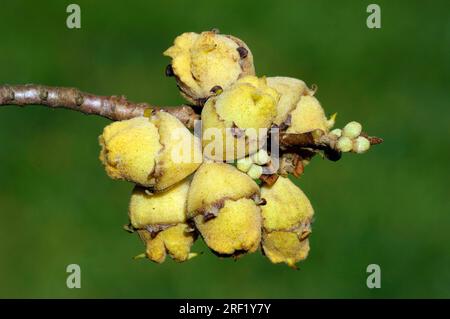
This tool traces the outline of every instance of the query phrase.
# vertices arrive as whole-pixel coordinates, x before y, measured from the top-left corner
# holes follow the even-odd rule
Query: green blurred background
[[[163,266],[130,258],[144,250],[138,238],[123,231],[121,226],[127,222],[127,205],[132,185],[107,178],[98,159],[99,148],[97,138],[108,121],[65,110],[52,110],[41,107],[0,107],[0,297],[72,297],[229,298],[233,297],[290,298],[324,297],[351,298],[450,297],[450,194],[449,190],[450,44],[450,6],[448,1],[376,1],[381,6],[382,28],[374,31],[366,27],[368,1],[134,1],[122,2],[77,0],[82,12],[82,29],[69,31],[65,26],[67,1],[10,1],[0,0],[0,83],[18,84],[31,83],[75,87],[98,94],[124,94],[132,100],[171,105],[182,103],[173,79],[164,78],[164,69],[169,60],[161,55],[179,33],[219,28],[223,32],[241,37],[252,48],[258,75],[289,75],[319,86],[318,96],[329,115],[338,110],[338,127],[351,120],[362,121],[366,131],[385,138],[385,143],[362,156],[346,156],[336,164],[316,158],[299,182],[315,206],[316,216],[310,257],[295,271],[283,265],[273,265],[258,253],[236,261],[216,258],[199,240],[193,249],[203,255],[187,263],[177,264],[169,260]],[[373,263],[380,264],[382,273],[382,288],[370,290],[366,286],[366,266]],[[66,265],[78,263],[82,270],[82,289],[66,288]]]

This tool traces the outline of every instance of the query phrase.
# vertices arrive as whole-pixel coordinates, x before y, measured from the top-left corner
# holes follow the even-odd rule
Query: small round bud
[[[266,150],[262,149],[256,153],[252,155],[252,158],[255,163],[259,165],[263,165],[267,164],[270,160],[270,156],[268,154]]]
[[[263,168],[261,166],[254,164],[250,167],[250,168],[247,173],[252,179],[257,179],[261,176],[263,172]]]
[[[361,124],[357,122],[353,121],[346,124],[342,131],[342,135],[348,137],[352,139],[357,137],[361,134],[362,128]]]
[[[251,158],[250,157],[246,157],[246,158],[239,159],[237,162],[237,167],[240,171],[245,172],[247,172],[253,164],[253,162]]]
[[[352,141],[349,137],[343,136],[338,139],[337,146],[338,150],[339,150],[342,152],[348,152],[352,150],[353,145]]]
[[[370,147],[370,142],[367,138],[360,136],[353,141],[353,149],[352,147],[353,152],[360,154],[365,153]]]
[[[338,128],[336,129],[334,129],[329,133],[332,134],[338,137],[338,138],[342,136],[342,130]]]

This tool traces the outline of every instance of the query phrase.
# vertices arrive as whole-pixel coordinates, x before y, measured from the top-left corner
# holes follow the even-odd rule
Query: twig
[[[178,118],[186,126],[192,129],[194,126],[194,121],[199,117],[190,106],[168,107],[159,107],[153,106],[147,103],[134,103],[129,101],[123,96],[100,96],[82,92],[75,88],[54,87],[48,86],[27,84],[29,85],[6,85],[0,86],[0,106],[5,105],[16,105],[20,106],[35,105],[41,105],[53,108],[64,108],[73,110],[88,114],[98,115],[115,121],[120,120],[124,120],[144,115],[144,111],[148,109],[155,110],[165,110]]]
[[[294,148],[308,148],[314,150],[318,150],[323,151],[327,157],[335,155],[341,152],[336,148],[337,138],[334,134],[325,134],[318,132],[314,132],[299,133],[292,133],[280,132],[279,142],[282,150],[287,151],[291,150]],[[383,139],[378,137],[370,136],[366,133],[362,131],[361,135],[367,138],[372,145],[382,144]],[[329,159],[333,160],[333,158],[329,158]]]

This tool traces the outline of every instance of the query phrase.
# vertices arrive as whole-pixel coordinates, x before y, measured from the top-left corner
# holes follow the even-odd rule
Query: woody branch
[[[0,86],[0,106],[7,105],[27,106],[28,105],[40,105],[55,108],[64,108],[88,114],[98,115],[114,121],[125,120],[144,115],[145,110],[159,110],[163,109],[178,118],[187,128],[194,128],[194,121],[199,117],[190,106],[168,107],[159,107],[151,105],[147,103],[136,103],[128,101],[124,96],[101,96],[83,92],[75,88],[55,87],[29,84],[27,85],[4,85]]]

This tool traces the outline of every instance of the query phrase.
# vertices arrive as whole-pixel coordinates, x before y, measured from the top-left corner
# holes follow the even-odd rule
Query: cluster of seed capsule
[[[211,250],[218,255],[238,257],[261,249],[272,263],[285,263],[292,267],[308,255],[312,220],[314,213],[311,203],[299,187],[292,182],[287,172],[279,171],[276,182],[271,185],[261,184],[260,178],[271,166],[273,158],[264,146],[268,136],[250,133],[251,130],[279,128],[288,133],[319,132],[335,140],[337,148],[343,152],[364,153],[371,145],[361,134],[361,124],[349,122],[342,130],[334,129],[335,115],[328,119],[313,91],[301,80],[285,77],[256,77],[251,50],[242,40],[213,31],[199,33],[185,33],[176,38],[173,46],[163,53],[173,59],[165,74],[175,77],[182,96],[201,109],[202,137],[195,136],[175,117],[164,111],[148,112],[144,116],[107,125],[99,139],[102,148],[100,158],[110,178],[129,181],[136,185],[132,193],[129,208],[130,223],[126,229],[138,233],[146,246],[146,252],[138,256],[162,263],[168,255],[180,263],[197,255],[190,250],[199,234]],[[177,162],[175,154],[201,160]],[[243,144],[242,152],[236,152],[235,145]],[[309,158],[304,157],[303,162],[309,164]],[[214,128],[217,134],[208,134]]]

